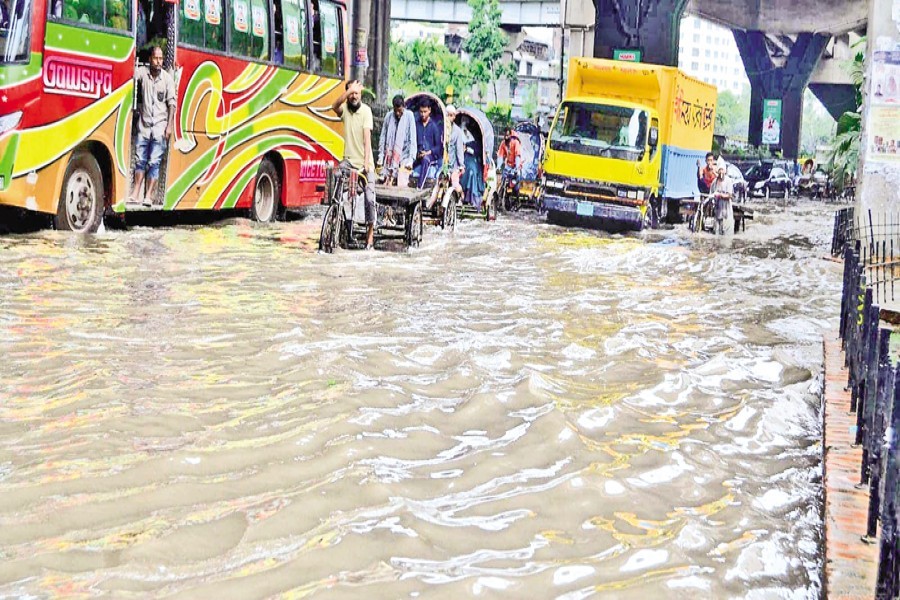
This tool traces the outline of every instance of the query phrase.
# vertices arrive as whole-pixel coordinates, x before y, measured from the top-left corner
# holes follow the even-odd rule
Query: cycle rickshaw
[[[458,198],[453,193],[448,168],[448,154],[450,131],[450,123],[447,122],[445,105],[437,96],[428,92],[419,92],[411,95],[406,100],[406,109],[413,111],[418,121],[420,108],[424,103],[431,106],[431,118],[439,127],[442,133],[443,158],[438,162],[431,163],[426,157],[419,169],[419,174],[413,173],[408,184],[424,197],[422,208],[423,220],[451,231],[455,228],[457,210],[456,205]]]
[[[462,129],[465,148],[464,160],[465,169],[460,181],[462,192],[458,204],[458,215],[462,218],[483,218],[489,221],[495,220],[497,215],[497,188],[496,168],[492,157],[494,145],[494,132],[492,124],[482,111],[473,107],[464,107],[458,111],[455,122]]]
[[[330,253],[337,247],[345,249],[365,249],[366,230],[364,208],[364,194],[367,181],[365,173],[358,171],[345,161],[328,171],[325,197],[322,202],[328,205],[322,224],[319,243],[319,250]],[[377,218],[375,230],[375,243],[391,240],[401,242],[405,247],[418,246],[423,236],[423,205],[430,190],[375,184]]]
[[[503,209],[507,211],[517,211],[524,207],[542,212],[542,191],[540,187],[540,166],[543,155],[544,141],[540,128],[535,123],[524,121],[516,124],[513,129],[520,142],[522,155],[522,167],[518,173],[503,173],[499,189],[500,203]]]

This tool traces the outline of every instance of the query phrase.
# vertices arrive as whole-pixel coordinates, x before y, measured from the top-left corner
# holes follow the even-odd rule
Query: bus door
[[[132,162],[130,182],[129,209],[133,210],[141,206],[146,209],[163,209],[166,205],[166,193],[172,147],[175,140],[174,131],[166,141],[165,126],[157,127],[149,134],[154,143],[149,143],[147,139],[139,139],[142,128],[140,122],[146,111],[159,110],[160,105],[165,105],[164,86],[154,86],[154,90],[144,90],[140,78],[136,77],[132,134]],[[179,73],[175,66],[176,12],[178,8],[176,4],[162,0],[136,0],[137,9],[136,20],[136,74],[138,69],[149,69],[153,48],[158,46],[162,50],[163,60],[162,69],[173,80],[176,96],[176,111],[178,106],[177,95]],[[138,156],[142,154],[146,167],[141,175],[136,172]],[[159,160],[158,173],[152,165]]]

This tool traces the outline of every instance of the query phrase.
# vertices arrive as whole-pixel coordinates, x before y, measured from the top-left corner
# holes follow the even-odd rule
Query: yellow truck
[[[682,200],[693,203],[697,192],[698,160],[703,161],[712,144],[717,95],[716,87],[693,78],[673,67],[590,58],[575,58],[570,61],[566,93],[552,124],[543,164],[543,205],[551,222],[563,223],[592,221],[604,228],[616,230],[655,227],[660,220],[678,222]]]

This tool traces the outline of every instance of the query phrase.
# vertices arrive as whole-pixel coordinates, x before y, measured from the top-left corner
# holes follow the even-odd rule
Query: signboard
[[[639,49],[626,49],[613,49],[613,59],[615,60],[627,62],[642,62],[642,51]]]
[[[765,99],[763,102],[763,118],[761,143],[767,145],[780,145],[780,129],[782,117],[782,100],[778,99]]]
[[[866,120],[867,144],[865,163],[867,172],[872,172],[871,167],[878,163],[900,163],[900,44],[896,44],[894,51],[876,50],[873,55],[873,67],[869,85],[868,106],[868,116]]]

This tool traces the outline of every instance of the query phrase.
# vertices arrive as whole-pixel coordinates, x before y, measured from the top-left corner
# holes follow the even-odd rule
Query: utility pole
[[[566,22],[566,0],[562,0],[561,4],[560,23],[560,48],[559,71],[559,102],[562,102],[564,95],[564,73],[565,51],[566,44],[565,40]]]
[[[351,51],[352,78],[364,82],[369,63],[368,56],[368,34],[371,23],[371,0],[353,0],[352,22],[353,40]]]

